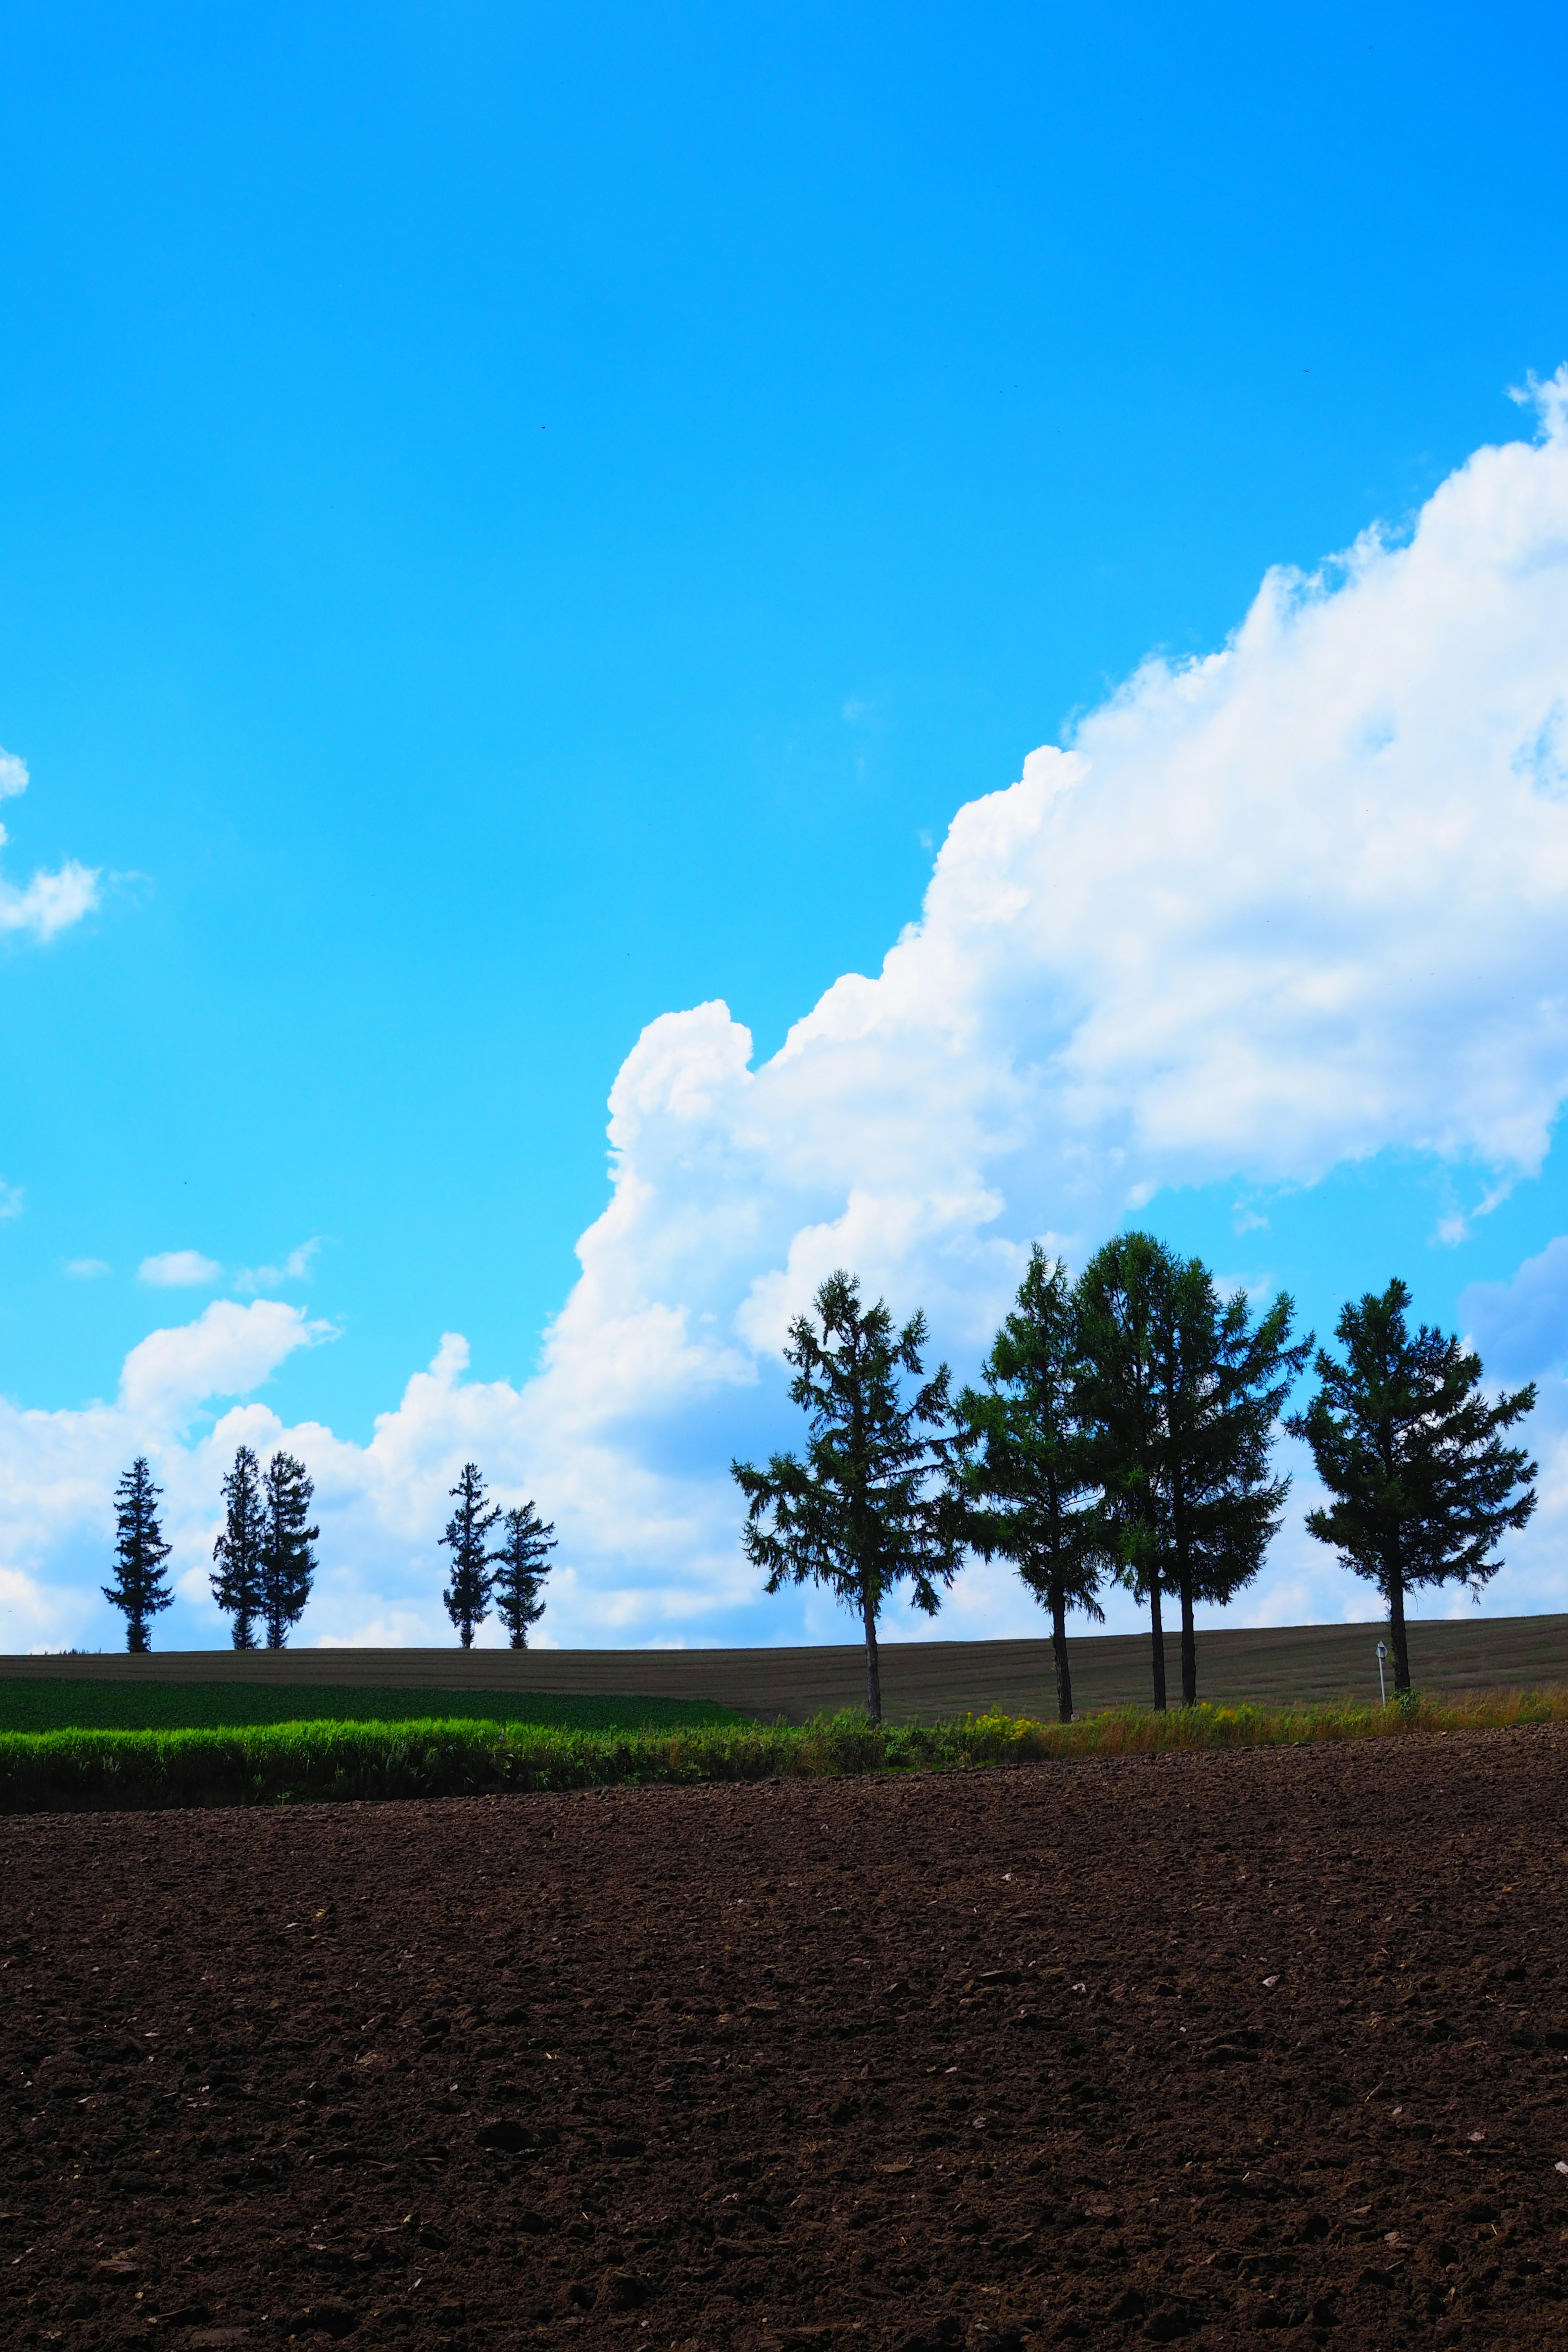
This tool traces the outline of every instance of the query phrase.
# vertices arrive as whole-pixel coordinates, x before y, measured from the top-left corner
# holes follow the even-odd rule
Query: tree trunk
[[[1067,1643],[1065,1619],[1066,1615],[1065,1601],[1058,1589],[1052,1598],[1052,1640],[1059,1719],[1064,1725],[1072,1721],[1072,1697],[1070,1670]]]
[[[1151,1578],[1150,1597],[1152,1630],[1153,1706],[1156,1712],[1166,1712],[1167,1701],[1161,1591],[1157,1572]]]
[[[149,1645],[146,1626],[132,1620],[128,1626],[127,1648],[130,1653],[143,1654],[148,1651]]]
[[[1184,1574],[1181,1586],[1181,1664],[1184,1707],[1195,1706],[1197,1696],[1196,1657],[1193,1597],[1190,1579]]]
[[[1409,1693],[1411,1686],[1405,1613],[1403,1575],[1396,1566],[1388,1576],[1389,1621],[1394,1671],[1395,1696]]]
[[[873,1723],[879,1724],[882,1718],[882,1711],[878,1644],[875,1618],[868,1604],[864,1609],[863,1619],[866,1644],[868,1685],[868,1714]]]

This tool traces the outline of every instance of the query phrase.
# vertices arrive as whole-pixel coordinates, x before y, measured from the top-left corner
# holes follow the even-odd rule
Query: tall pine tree
[[[1342,1564],[1377,1586],[1388,1612],[1397,1694],[1411,1690],[1405,1601],[1410,1588],[1464,1580],[1478,1592],[1501,1564],[1495,1549],[1504,1532],[1521,1529],[1534,1512],[1536,1465],[1522,1447],[1504,1445],[1501,1434],[1532,1409],[1537,1395],[1533,1383],[1489,1404],[1480,1391],[1482,1368],[1479,1356],[1433,1327],[1408,1328],[1409,1288],[1396,1277],[1384,1291],[1346,1305],[1335,1328],[1344,1360],[1320,1349],[1315,1361],[1320,1391],[1287,1425],[1308,1442],[1331,1503],[1307,1515],[1309,1532],[1339,1553]]]
[[[544,1614],[545,1602],[539,1597],[541,1585],[550,1570],[549,1555],[556,1547],[553,1524],[541,1521],[531,1499],[520,1507],[509,1508],[504,1515],[504,1532],[500,1549],[492,1557],[497,1567],[492,1587],[497,1612],[508,1632],[510,1648],[526,1649],[528,1629]]]
[[[1153,1389],[1160,1418],[1160,1480],[1168,1556],[1167,1581],[1180,1601],[1183,1704],[1195,1705],[1197,1695],[1194,1603],[1228,1604],[1261,1566],[1268,1544],[1279,1527],[1290,1479],[1270,1477],[1272,1438],[1282,1406],[1312,1347],[1312,1337],[1290,1342],[1293,1302],[1282,1293],[1254,1326],[1246,1294],[1239,1290],[1223,1303],[1208,1267],[1196,1258],[1167,1261],[1155,1313]]]
[[[1086,1474],[1098,1487],[1115,1575],[1150,1611],[1153,1706],[1163,1712],[1167,1698],[1162,1599],[1168,1563],[1168,1528],[1163,1484],[1163,1421],[1158,1388],[1161,1328],[1176,1265],[1171,1253],[1150,1234],[1135,1232],[1113,1238],[1092,1256],[1077,1284],[1078,1355],[1075,1410],[1086,1438]]]
[[[1097,1594],[1108,1548],[1085,1434],[1077,1418],[1075,1394],[1079,1378],[1077,1311],[1067,1271],[1036,1244],[1013,1311],[1002,1324],[983,1369],[984,1389],[964,1388],[954,1405],[961,1433],[955,1473],[969,1543],[986,1559],[999,1556],[1013,1562],[1026,1586],[1050,1612],[1058,1713],[1064,1723],[1074,1714],[1065,1620],[1072,1608],[1103,1620]]]
[[[268,1649],[282,1649],[290,1628],[301,1618],[312,1587],[316,1565],[313,1549],[321,1529],[308,1522],[314,1485],[301,1461],[281,1450],[270,1458],[263,1482],[263,1530],[261,1550],[261,1604]]]
[[[173,1547],[163,1538],[156,1505],[163,1491],[153,1484],[146,1457],[139,1457],[118,1482],[116,1492],[117,1537],[114,1558],[116,1582],[103,1589],[104,1597],[127,1616],[127,1651],[145,1654],[150,1648],[150,1618],[171,1606],[174,1597],[164,1579],[163,1565]]]
[[[485,1483],[476,1464],[465,1463],[458,1486],[448,1491],[458,1505],[439,1540],[452,1554],[451,1582],[442,1599],[465,1650],[472,1645],[474,1632],[489,1612],[493,1580],[491,1570],[495,1557],[487,1547],[487,1538],[500,1516],[500,1507],[487,1505]]]
[[[733,1460],[731,1470],[749,1502],[742,1538],[751,1561],[766,1571],[766,1591],[809,1580],[825,1584],[859,1615],[866,1644],[868,1712],[873,1722],[882,1719],[877,1622],[889,1594],[907,1580],[915,1606],[932,1615],[963,1556],[962,1510],[944,1476],[951,1444],[948,1368],[922,1380],[925,1318],[918,1312],[897,1332],[884,1302],[863,1310],[858,1281],[842,1269],[830,1276],[815,1297],[815,1313],[794,1320],[784,1356],[796,1372],[788,1393],[809,1417],[807,1459],[774,1453],[764,1471]],[[921,1383],[907,1399],[900,1375]]]
[[[210,1580],[216,1605],[233,1619],[232,1643],[237,1652],[255,1649],[255,1625],[262,1606],[261,1576],[263,1508],[257,1457],[251,1447],[238,1446],[232,1467],[222,1483],[226,1507],[225,1524],[215,1543],[213,1557],[218,1567]]]

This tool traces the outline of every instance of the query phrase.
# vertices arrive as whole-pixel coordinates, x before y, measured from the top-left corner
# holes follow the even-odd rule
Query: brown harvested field
[[[8,2347],[266,2347],[292,2341],[479,2351],[565,2343],[724,2351],[1047,2346],[1557,2346],[1568,2338],[1568,1730],[1544,1727],[913,1778],[290,1811],[14,1818],[1,1822],[0,2339]]]
[[[362,1685],[622,1694],[712,1700],[745,1712],[801,1722],[816,1712],[865,1703],[864,1652],[858,1644],[805,1648],[665,1651],[551,1651],[299,1648],[275,1653],[199,1652],[0,1658],[0,1680],[41,1674],[174,1681],[257,1679]],[[1377,1696],[1376,1623],[1268,1629],[1223,1628],[1199,1634],[1200,1696],[1270,1704]],[[889,1643],[882,1646],[884,1702],[893,1719],[924,1719],[998,1706],[1014,1713],[1055,1714],[1054,1678],[1048,1641]],[[1409,1631],[1413,1674],[1417,1685],[1437,1693],[1568,1682],[1568,1615],[1518,1618],[1414,1622]],[[1151,1645],[1147,1635],[1101,1635],[1072,1640],[1075,1699],[1080,1712],[1149,1700]],[[1178,1643],[1167,1638],[1169,1686],[1180,1694]]]

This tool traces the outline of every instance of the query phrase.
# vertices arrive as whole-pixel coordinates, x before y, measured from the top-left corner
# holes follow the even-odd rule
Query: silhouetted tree
[[[526,1649],[528,1628],[542,1616],[546,1603],[539,1597],[541,1584],[551,1570],[548,1556],[556,1547],[553,1524],[539,1519],[531,1498],[521,1507],[509,1509],[504,1513],[504,1533],[500,1549],[492,1556],[497,1567],[492,1588],[498,1614],[508,1631],[510,1648]]]
[[[251,1651],[256,1645],[254,1627],[262,1607],[261,1577],[263,1509],[257,1456],[249,1446],[240,1445],[222,1486],[226,1506],[225,1526],[215,1542],[213,1557],[218,1568],[210,1580],[217,1607],[233,1617],[232,1643],[237,1651]]]
[[[1153,1706],[1163,1712],[1167,1703],[1161,1590],[1168,1566],[1169,1533],[1162,1474],[1163,1429],[1158,1365],[1162,1324],[1176,1265],[1171,1252],[1147,1234],[1134,1232],[1113,1238],[1093,1255],[1076,1286],[1079,1359],[1074,1407],[1086,1439],[1085,1473],[1100,1490],[1100,1508],[1116,1576],[1151,1612]]]
[[[1107,1555],[1107,1531],[1100,1512],[1089,1448],[1074,1403],[1080,1377],[1077,1311],[1066,1267],[1036,1244],[1013,1311],[1004,1319],[984,1367],[984,1389],[964,1388],[955,1402],[961,1449],[953,1466],[969,1543],[986,1559],[999,1556],[1012,1561],[1027,1587],[1050,1612],[1058,1713],[1063,1723],[1072,1720],[1073,1704],[1065,1622],[1069,1609],[1079,1609],[1098,1622],[1104,1617],[1097,1594]]]
[[[942,1475],[950,1448],[949,1370],[944,1364],[905,1402],[900,1374],[921,1381],[926,1324],[919,1312],[897,1333],[884,1302],[862,1311],[858,1280],[839,1269],[822,1285],[814,1300],[816,1318],[805,1314],[791,1323],[784,1360],[796,1369],[790,1397],[807,1412],[810,1433],[806,1460],[774,1453],[764,1471],[732,1460],[731,1473],[749,1500],[743,1538],[749,1559],[766,1571],[766,1591],[809,1580],[825,1584],[859,1614],[866,1642],[868,1713],[874,1722],[882,1718],[876,1623],[886,1598],[901,1580],[910,1580],[916,1607],[932,1615],[963,1554],[963,1510]]]
[[[500,1516],[500,1506],[487,1506],[485,1483],[476,1464],[465,1464],[458,1485],[449,1491],[458,1505],[439,1541],[452,1553],[451,1583],[442,1599],[465,1650],[471,1646],[475,1630],[489,1612],[493,1579],[490,1571],[496,1556],[487,1549],[486,1538]]]
[[[163,1492],[153,1481],[147,1458],[139,1456],[117,1484],[117,1538],[114,1556],[116,1582],[103,1589],[104,1597],[127,1616],[127,1651],[145,1654],[150,1648],[150,1618],[171,1605],[174,1598],[163,1577],[163,1564],[173,1548],[163,1537],[156,1507]]]
[[[261,1552],[261,1592],[268,1649],[285,1647],[289,1630],[302,1616],[312,1587],[316,1563],[312,1547],[321,1533],[318,1526],[307,1525],[314,1486],[302,1462],[281,1450],[270,1458],[264,1478],[264,1522]]]
[[[1169,1554],[1167,1581],[1180,1600],[1183,1703],[1192,1706],[1197,1698],[1194,1602],[1227,1605],[1258,1571],[1280,1518],[1290,1479],[1269,1477],[1272,1438],[1281,1408],[1312,1347],[1312,1337],[1290,1342],[1293,1301],[1281,1293],[1254,1327],[1245,1291],[1222,1302],[1209,1269],[1194,1256],[1184,1262],[1169,1258],[1155,1287],[1153,1391],[1160,1422],[1160,1480]]]
[[[1492,1554],[1504,1531],[1522,1529],[1534,1511],[1536,1465],[1522,1447],[1504,1445],[1500,1434],[1532,1409],[1537,1395],[1533,1383],[1489,1404],[1479,1391],[1483,1370],[1478,1355],[1431,1326],[1408,1329],[1408,1286],[1395,1277],[1384,1292],[1345,1306],[1334,1331],[1346,1354],[1343,1362],[1321,1349],[1314,1360],[1320,1391],[1287,1425],[1310,1444],[1319,1476],[1333,1499],[1307,1516],[1309,1532],[1338,1551],[1342,1564],[1377,1586],[1388,1609],[1396,1693],[1411,1689],[1404,1598],[1411,1587],[1467,1580],[1477,1592],[1502,1563]]]

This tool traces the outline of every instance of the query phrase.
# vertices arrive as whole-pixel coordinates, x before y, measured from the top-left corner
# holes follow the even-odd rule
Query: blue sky
[[[1067,741],[1152,651],[1179,662],[1223,646],[1273,565],[1313,566],[1380,519],[1398,533],[1479,446],[1535,431],[1506,393],[1568,356],[1558,98],[1568,47],[1557,10],[1247,10],[416,8],[121,10],[14,11],[0,37],[7,107],[0,280],[0,740],[31,780],[5,807],[12,884],[75,858],[100,874],[96,905],[45,943],[16,929],[1,952],[0,1171],[0,1391],[17,1410],[68,1416],[115,1392],[127,1350],[222,1296],[288,1302],[319,1341],[276,1348],[252,1406],[212,1392],[169,1442],[201,1454],[218,1414],[261,1411],[362,1449],[448,1331],[467,1339],[469,1381],[524,1392],[579,1269],[573,1248],[605,1206],[605,1098],[647,1023],[721,998],[764,1060],[843,973],[874,973],[921,900],[954,813],[1013,782],[1036,746]],[[1140,1214],[1238,1277],[1288,1282],[1321,1328],[1346,1293],[1405,1271],[1425,1312],[1453,1321],[1473,1283],[1506,1283],[1567,1228],[1561,1160],[1500,1143],[1504,1109],[1440,1143],[1415,1115],[1303,1145],[1300,1160],[1151,1159]],[[703,1527],[691,1621],[639,1614],[634,1519],[584,1546],[581,1638],[788,1634],[727,1582],[705,1505],[669,1527]],[[38,1595],[90,1590],[96,1507],[74,1491],[0,1541],[16,1627],[113,1635]],[[773,1428],[771,1389],[693,1398],[659,1476]],[[1076,1212],[1003,1182],[999,1231],[1088,1241],[1118,1203]],[[559,1429],[498,1453],[548,1501]],[[156,1288],[136,1269],[176,1251],[213,1261],[211,1282]],[[408,1507],[408,1559],[427,1543],[438,1465]],[[824,1177],[803,1215],[832,1219],[858,1178]],[[674,1313],[734,1315],[660,1292],[653,1242],[637,1279]],[[1508,1195],[1447,1244],[1434,1234],[1498,1188]],[[192,1470],[187,1559],[210,1541]],[[368,1536],[349,1627],[379,1572]]]

